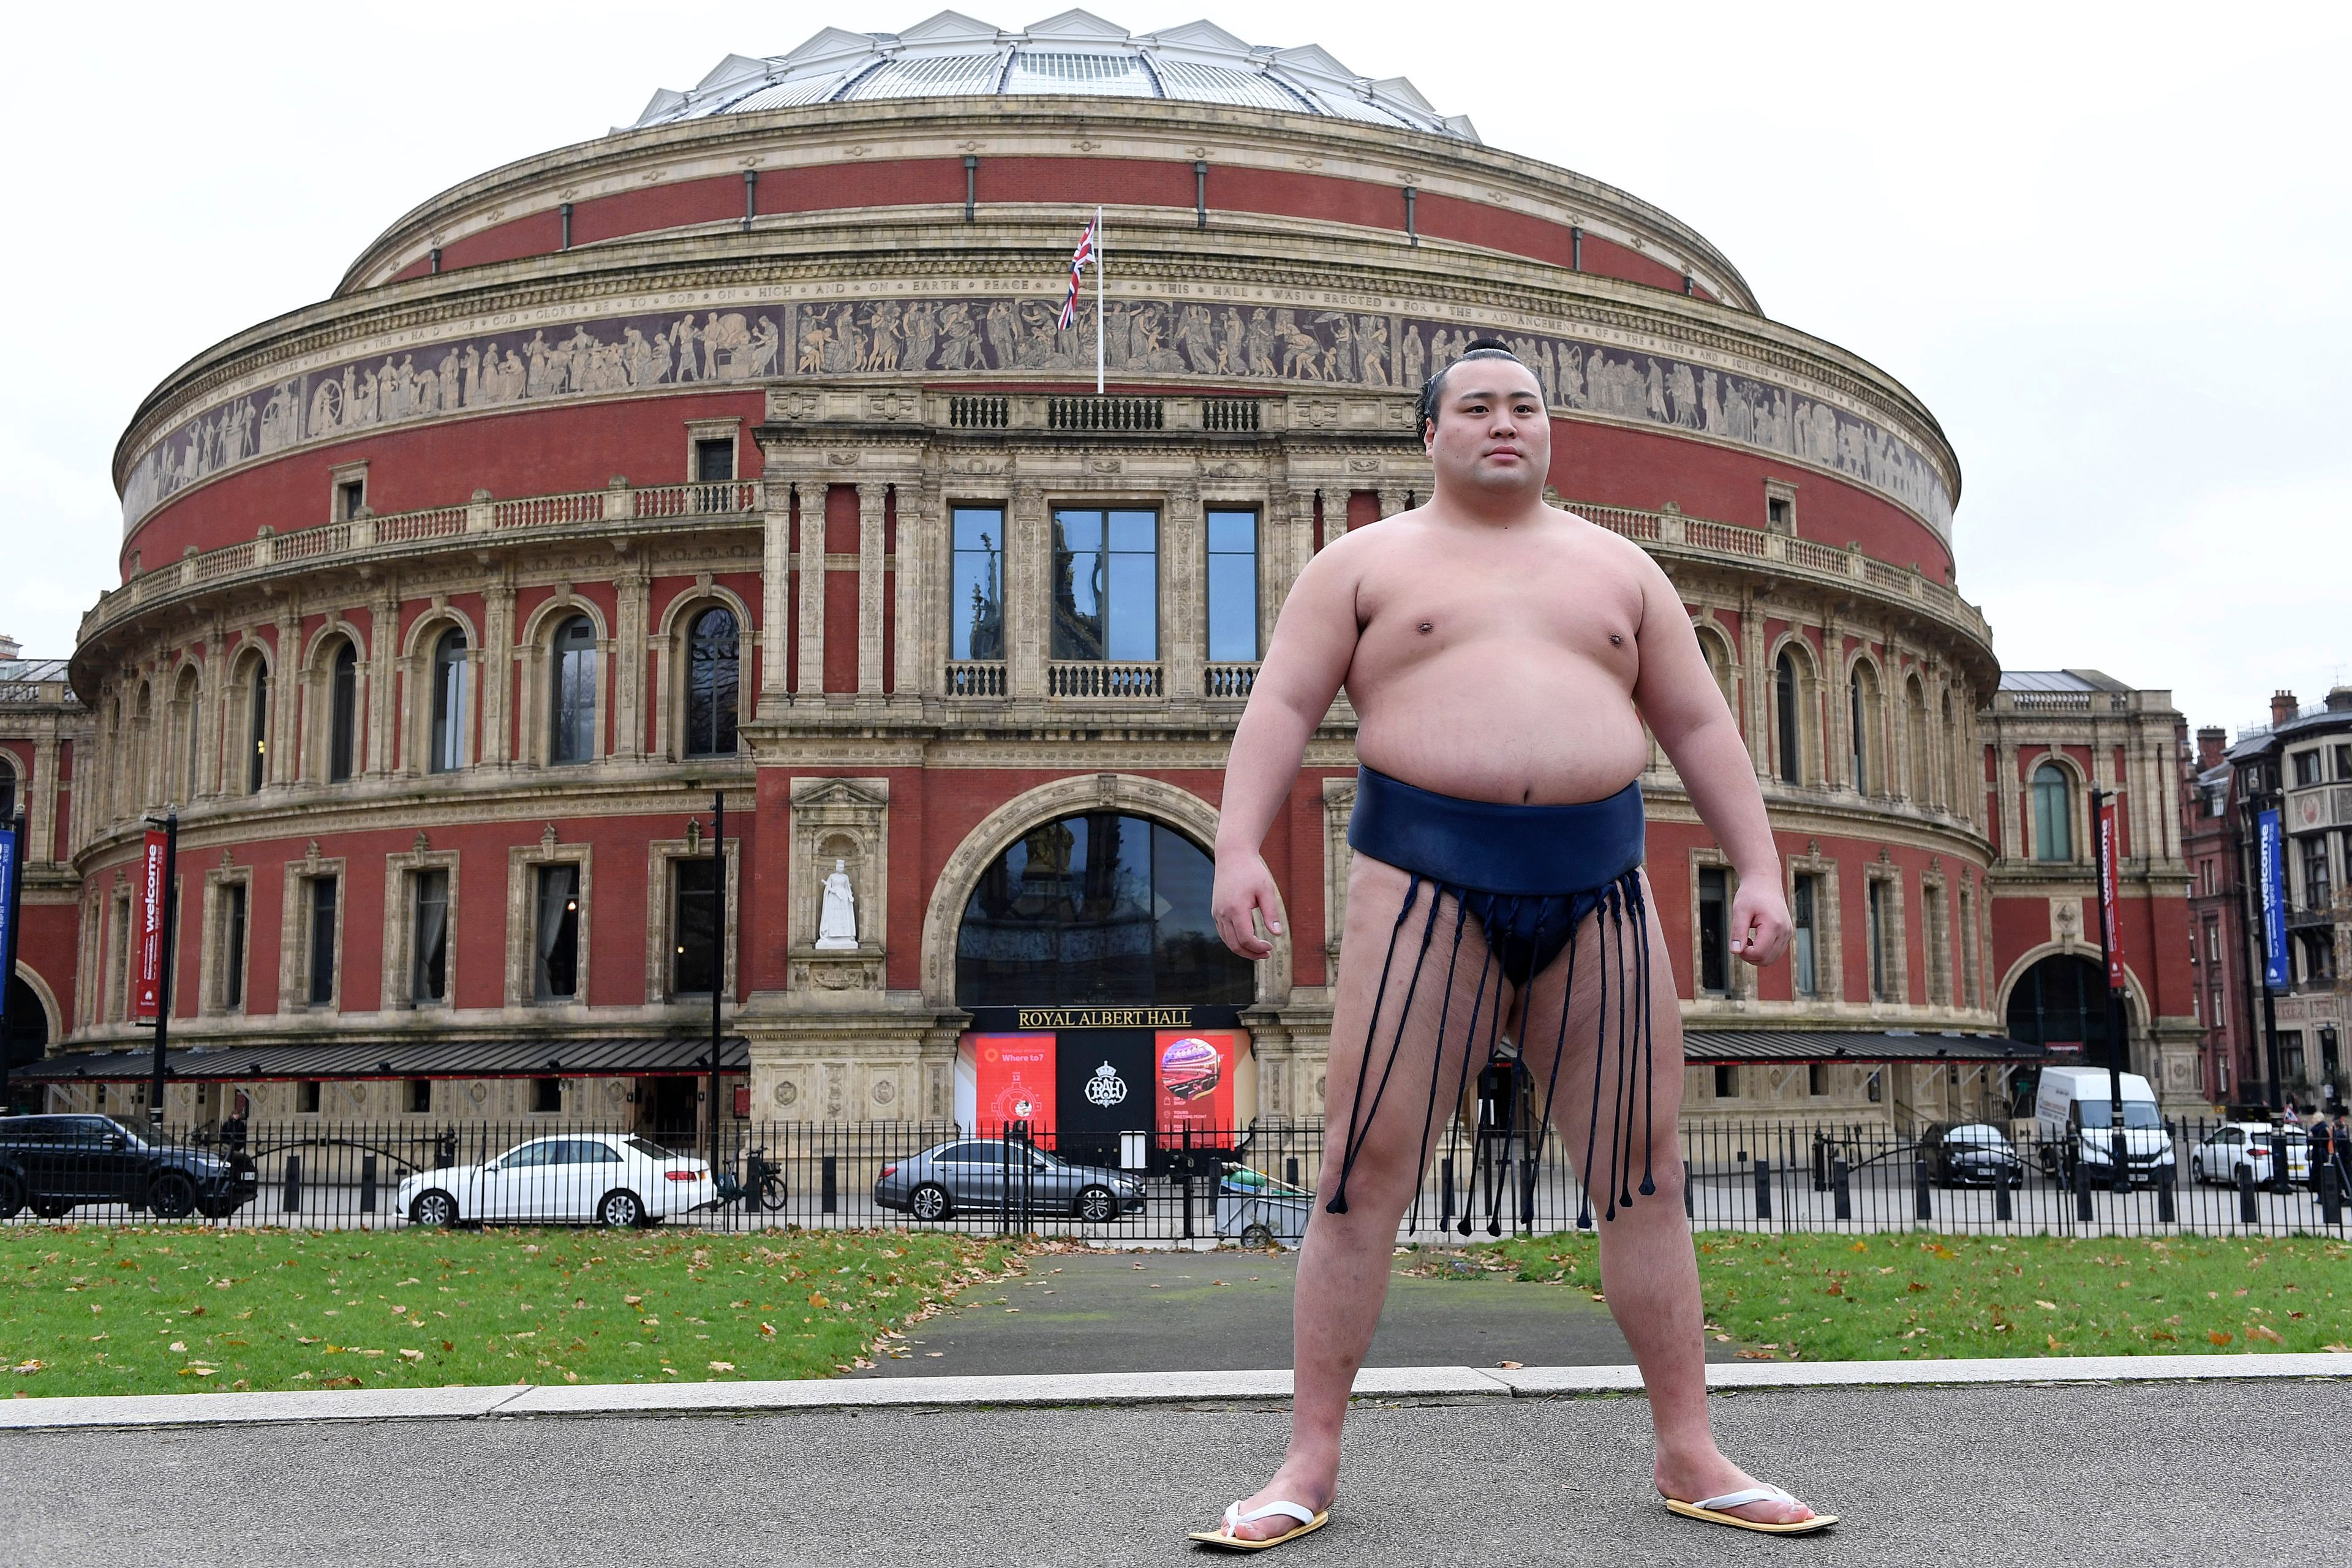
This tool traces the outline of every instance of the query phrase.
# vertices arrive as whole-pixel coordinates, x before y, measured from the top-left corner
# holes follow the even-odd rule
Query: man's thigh
[[[1358,853],[1350,874],[1340,963],[1336,981],[1325,1108],[1332,1165],[1351,1124],[1355,1130],[1358,1166],[1410,1159],[1424,1137],[1441,1134],[1465,1079],[1499,1034],[1498,1008],[1507,1009],[1511,995],[1491,959],[1484,931],[1452,897],[1440,895],[1430,882]]]
[[[1613,1142],[1621,1155],[1630,1141],[1636,1182],[1653,1136],[1661,1159],[1674,1161],[1684,1066],[1679,1005],[1661,924],[1653,904],[1638,921],[1630,911],[1614,915],[1605,907],[1583,921],[1570,948],[1530,981],[1518,1044],[1532,1083],[1533,1115],[1548,1110],[1563,1154],[1580,1174],[1597,1134],[1596,1164],[1606,1165]]]

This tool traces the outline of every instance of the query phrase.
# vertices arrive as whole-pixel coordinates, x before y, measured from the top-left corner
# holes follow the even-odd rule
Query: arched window
[[[686,754],[693,756],[731,754],[737,750],[739,670],[739,633],[735,617],[728,609],[715,607],[698,613],[689,632],[686,671]]]
[[[2034,859],[2046,862],[2068,862],[2074,858],[2072,844],[2071,787],[2065,770],[2054,763],[2044,762],[2036,768],[2032,780]]]
[[[200,714],[200,682],[194,668],[184,668],[178,682],[174,706],[180,731],[179,760],[181,772],[179,799],[191,800],[203,790],[200,746],[202,732]]]
[[[1775,689],[1776,699],[1776,742],[1778,779],[1791,785],[1801,783],[1799,707],[1801,684],[1795,654],[1784,647],[1776,662]]]
[[[566,619],[555,633],[551,646],[551,717],[550,760],[554,763],[589,762],[595,754],[596,689],[596,640],[593,623],[583,615]]]
[[[2107,997],[2104,976],[2097,963],[2078,955],[2059,953],[2044,957],[2021,976],[2011,995],[2007,1014],[2008,1037],[2030,1045],[2082,1045],[2084,1062],[2104,1063],[2109,1033]]]
[[[462,629],[452,627],[443,632],[435,644],[431,677],[431,712],[426,744],[427,772],[437,773],[452,771],[464,765],[466,637]]]
[[[1113,812],[1064,817],[1034,829],[995,860],[981,877],[968,902],[958,934],[956,998],[960,1006],[1053,1004],[1245,1005],[1255,994],[1252,965],[1223,946],[1210,911],[1214,863],[1201,848],[1168,826]]]
[[[347,638],[340,643],[331,664],[329,683],[329,721],[327,774],[330,783],[348,782],[353,774],[356,734],[357,659],[355,647]]]
[[[1864,670],[1858,665],[1849,678],[1852,783],[1858,793],[1870,794],[1871,779],[1868,765],[1868,746],[1867,701]]]
[[[267,755],[270,698],[270,680],[267,664],[257,658],[253,665],[247,690],[248,723],[247,764],[246,772],[246,787],[248,794],[257,793],[268,780]]]
[[[1920,681],[1915,677],[1907,682],[1906,709],[1909,773],[1908,789],[1914,803],[1922,805],[1932,804],[1935,792],[1929,766],[1929,742],[1926,697]]]

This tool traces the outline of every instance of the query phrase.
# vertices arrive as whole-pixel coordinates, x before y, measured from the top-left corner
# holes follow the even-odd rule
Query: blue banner
[[[13,823],[0,819],[0,962],[4,962],[12,951],[13,923],[16,913],[19,859],[18,836]]]
[[[2259,887],[2262,904],[2265,985],[2272,991],[2285,991],[2291,984],[2290,960],[2287,952],[2281,815],[2276,809],[2262,811],[2258,816]]]

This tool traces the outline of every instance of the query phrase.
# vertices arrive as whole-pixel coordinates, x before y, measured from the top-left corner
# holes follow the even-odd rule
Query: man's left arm
[[[1640,667],[1633,690],[1634,703],[1676,771],[1697,811],[1729,858],[1738,879],[1731,913],[1731,952],[1754,965],[1777,962],[1790,940],[1791,926],[1780,884],[1780,866],[1750,755],[1672,583],[1648,556],[1634,548],[1642,567],[1643,618],[1636,638]]]

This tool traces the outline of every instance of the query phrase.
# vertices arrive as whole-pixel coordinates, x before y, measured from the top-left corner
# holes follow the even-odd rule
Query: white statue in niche
[[[821,951],[855,951],[858,946],[855,894],[844,858],[836,858],[832,873],[824,879],[816,948]]]

